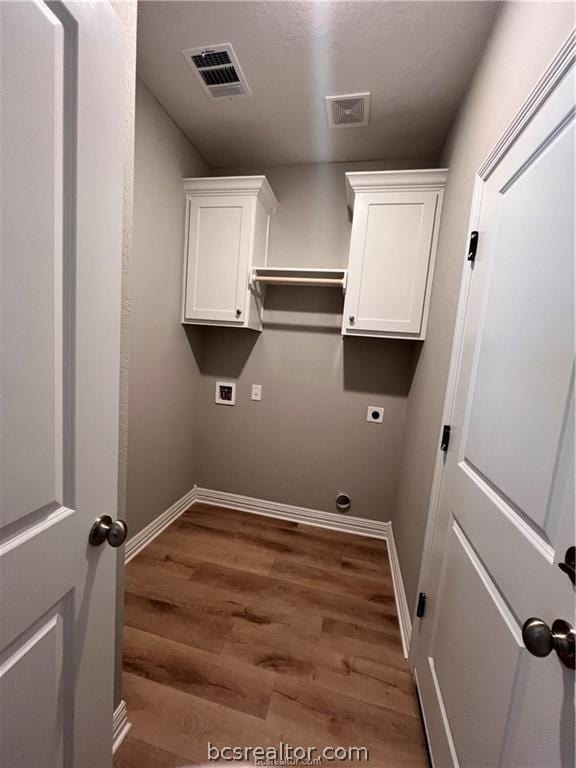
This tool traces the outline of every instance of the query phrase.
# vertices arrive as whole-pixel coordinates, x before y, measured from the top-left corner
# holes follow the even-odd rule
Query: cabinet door
[[[208,196],[189,198],[188,229],[185,311],[185,320],[199,320],[216,321],[242,325],[245,320],[247,295],[252,211],[253,203],[249,198],[236,196]]]
[[[418,335],[421,329],[433,240],[434,229],[439,193],[434,191],[360,193],[357,197],[352,230],[348,288],[344,320],[344,333],[364,332],[376,334]]]

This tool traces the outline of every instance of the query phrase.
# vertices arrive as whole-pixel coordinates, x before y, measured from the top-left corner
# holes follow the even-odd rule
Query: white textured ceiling
[[[388,159],[435,161],[478,61],[498,5],[486,2],[391,2],[384,0],[373,2],[201,1],[147,1],[139,3],[138,42],[138,74],[212,167],[245,167],[308,162]],[[184,48],[231,42],[253,93],[252,98],[208,99],[180,51]],[[370,125],[366,128],[328,129],[323,96],[358,91],[371,91]]]

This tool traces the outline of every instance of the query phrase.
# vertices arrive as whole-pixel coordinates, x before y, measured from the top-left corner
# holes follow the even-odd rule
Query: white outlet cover
[[[260,401],[262,398],[262,385],[258,384],[252,384],[251,391],[251,399],[254,401]]]
[[[376,406],[369,406],[367,410],[367,421],[373,423],[383,423],[384,417],[384,408]]]
[[[215,403],[225,405],[231,406],[235,405],[236,395],[236,384],[232,382],[223,382],[220,381],[216,382],[215,395]]]

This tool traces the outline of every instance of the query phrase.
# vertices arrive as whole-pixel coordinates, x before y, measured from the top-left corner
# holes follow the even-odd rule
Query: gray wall
[[[410,609],[414,608],[435,461],[437,456],[441,420],[460,282],[464,261],[468,222],[475,173],[484,158],[508,124],[568,34],[574,22],[573,7],[567,4],[545,3],[505,3],[502,8],[470,89],[445,148],[440,164],[451,167],[446,191],[427,337],[418,359],[408,400],[404,444],[396,503],[392,520],[397,549]]]
[[[336,289],[273,286],[268,288],[262,334],[237,329],[205,328],[200,366],[202,377],[197,403],[200,486],[334,512],[334,499],[340,490],[352,496],[351,515],[382,520],[390,519],[399,470],[407,398],[410,386],[413,344],[391,340],[342,339],[340,332],[343,295]],[[347,264],[351,224],[346,206],[344,171],[391,168],[391,164],[381,163],[296,165],[249,170],[266,174],[278,198],[280,206],[271,223],[269,265],[341,267]],[[233,407],[214,405],[214,386],[218,379],[237,381],[237,404]],[[367,406],[380,405],[385,407],[384,425],[366,423]],[[262,402],[250,401],[251,383],[263,385]],[[242,171],[224,169],[219,175],[234,175]],[[415,167],[399,162],[394,167]]]
[[[198,465],[196,407],[199,391],[199,372],[191,344],[198,343],[193,334],[189,337],[180,322],[185,202],[181,177],[207,174],[208,168],[192,146],[143,83],[138,80],[136,94],[136,120],[134,186],[134,231],[133,254],[129,279],[130,327],[128,415],[128,481],[127,522],[132,536],[192,488],[197,479]]]

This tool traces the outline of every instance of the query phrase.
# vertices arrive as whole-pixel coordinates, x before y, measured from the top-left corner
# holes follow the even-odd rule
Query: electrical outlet
[[[373,423],[383,423],[384,417],[384,408],[375,406],[369,406],[367,410],[367,421]]]
[[[251,399],[254,401],[260,401],[262,398],[262,385],[256,384],[252,384],[251,391]]]

